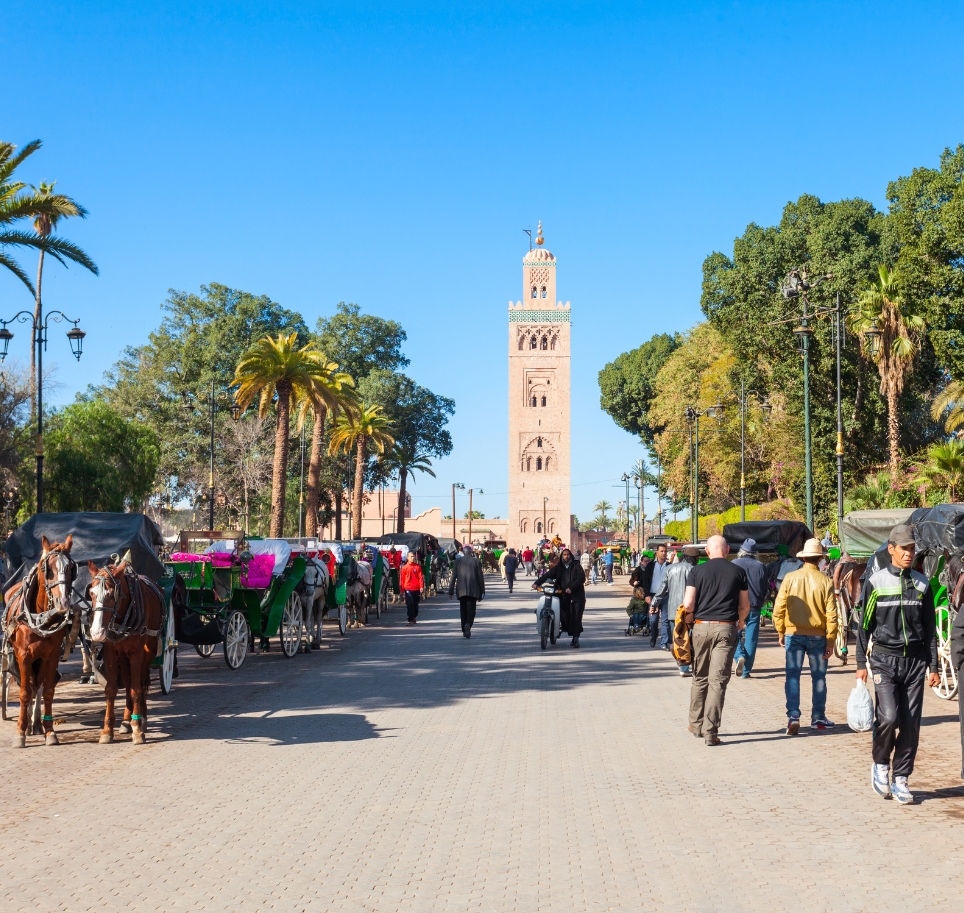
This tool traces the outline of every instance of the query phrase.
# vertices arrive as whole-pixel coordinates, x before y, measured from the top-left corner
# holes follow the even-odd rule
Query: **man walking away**
[[[500,555],[498,561],[498,567],[503,581],[506,581],[506,571],[505,566],[508,556],[508,550],[503,550]]]
[[[892,797],[902,804],[912,804],[915,799],[908,786],[908,779],[912,773],[918,747],[927,667],[938,669],[937,639],[934,600],[928,578],[911,569],[916,553],[916,545],[912,529],[904,524],[893,527],[888,539],[889,564],[873,573],[865,580],[862,602],[864,606],[863,621],[857,632],[857,679],[867,682],[867,643],[873,635],[872,666],[876,711],[873,739],[872,788],[884,799]],[[939,685],[939,674],[932,672],[928,680],[931,687]],[[891,757],[893,761],[893,783],[890,779]]]
[[[512,594],[515,582],[515,575],[518,569],[519,561],[514,548],[510,548],[505,558],[504,566],[505,576],[508,586],[509,593]]]
[[[802,568],[786,575],[774,605],[773,620],[781,645],[785,647],[787,735],[797,735],[800,727],[800,679],[804,656],[808,657],[812,683],[811,728],[823,730],[832,728],[834,724],[826,718],[827,689],[826,684],[827,668],[837,630],[837,611],[832,581],[818,569],[824,554],[823,545],[815,538],[810,538],[797,556],[805,563]]]
[[[741,634],[735,655],[737,676],[749,679],[754,663],[759,637],[761,610],[769,595],[769,577],[766,566],[757,558],[758,550],[756,540],[747,537],[741,546],[738,556],[733,563],[743,568],[747,576],[750,610],[744,630]]]
[[[655,647],[660,633],[660,606],[658,601],[653,598],[662,583],[669,566],[667,562],[667,547],[663,543],[656,547],[655,559],[646,565],[641,574],[641,585],[646,595],[645,597],[649,610],[650,647]],[[661,647],[666,650],[670,649],[671,636],[662,638]]]
[[[475,556],[472,545],[464,545],[463,554],[455,563],[449,590],[450,599],[457,590],[460,606],[460,614],[462,631],[465,638],[470,638],[472,625],[475,619],[477,601],[484,598],[485,590],[484,576],[481,561]]]
[[[424,577],[422,568],[418,562],[415,551],[409,551],[407,561],[400,569],[400,586],[405,598],[409,625],[415,625],[417,617],[420,599],[424,586]]]
[[[576,562],[570,549],[564,548],[561,553],[560,560],[536,580],[532,588],[537,589],[548,579],[553,579],[560,601],[561,630],[572,636],[571,647],[580,648],[579,637],[583,630],[582,621],[585,604],[585,576],[580,564]]]
[[[531,576],[533,570],[534,552],[528,545],[522,552],[522,560],[525,567],[526,576]]]
[[[702,737],[708,747],[721,744],[718,734],[725,697],[738,637],[738,629],[742,629],[749,612],[748,584],[744,570],[726,559],[729,549],[723,537],[716,534],[707,540],[706,551],[710,560],[691,569],[687,579],[684,601],[687,623],[692,624],[693,672],[689,713],[689,731],[698,737]]]
[[[604,561],[607,585],[613,585],[613,570],[615,559],[613,548],[610,548],[605,552]]]
[[[684,602],[688,575],[698,562],[699,550],[693,546],[686,546],[676,557],[676,561],[670,564],[657,591],[652,600],[659,603],[663,614],[662,635],[664,639],[668,636],[671,645],[676,621],[677,610]],[[691,674],[691,665],[679,665],[680,675],[684,677]]]
[[[586,578],[590,576],[591,569],[593,564],[593,559],[589,551],[583,551],[579,557],[579,562]]]

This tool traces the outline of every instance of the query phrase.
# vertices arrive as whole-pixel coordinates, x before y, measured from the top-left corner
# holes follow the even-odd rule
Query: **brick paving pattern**
[[[832,732],[783,737],[782,657],[772,631],[765,629],[754,679],[731,682],[718,748],[707,748],[685,730],[689,682],[641,636],[624,637],[626,587],[591,587],[581,651],[563,642],[543,654],[534,628],[534,596],[520,587],[511,599],[493,577],[471,641],[459,636],[457,603],[429,599],[416,629],[404,626],[404,610],[396,609],[365,630],[329,637],[323,650],[287,660],[278,651],[249,657],[239,672],[228,671],[219,652],[205,660],[182,648],[181,674],[169,699],[152,690],[149,744],[96,745],[102,709],[100,689],[78,686],[72,660],[54,706],[63,745],[48,749],[34,736],[22,752],[8,748],[15,724],[0,726],[0,774],[4,788],[0,869],[4,911],[459,911],[831,911],[845,913],[960,909],[964,822],[956,705],[928,694],[918,772],[912,780],[921,802],[909,808],[875,798],[869,790],[869,737],[847,730],[844,711],[853,671],[831,662],[829,713],[840,725]]]

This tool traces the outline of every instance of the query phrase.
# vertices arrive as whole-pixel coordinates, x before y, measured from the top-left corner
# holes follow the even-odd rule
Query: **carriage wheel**
[[[299,650],[302,638],[302,611],[301,602],[297,595],[292,593],[285,605],[280,625],[279,636],[283,655],[287,658],[293,657]]]
[[[216,644],[207,644],[203,645],[195,645],[195,649],[198,655],[205,658],[212,656],[216,648]]]
[[[339,634],[342,636],[346,635],[348,620],[347,604],[343,604],[338,607]]]
[[[163,641],[162,645],[163,653],[162,663],[159,672],[159,683],[162,694],[166,695],[171,692],[173,685],[173,680],[176,657],[176,643],[173,636],[174,624],[173,607],[169,606],[168,611],[167,623],[163,635]]]
[[[236,670],[241,666],[248,652],[250,637],[249,626],[246,618],[242,612],[234,609],[228,617],[224,633],[223,650],[225,661],[229,669]]]

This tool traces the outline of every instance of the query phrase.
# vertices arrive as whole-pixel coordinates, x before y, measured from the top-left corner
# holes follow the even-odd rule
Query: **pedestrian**
[[[560,618],[562,631],[572,636],[571,647],[580,648],[579,638],[583,630],[582,622],[585,605],[585,575],[581,566],[575,559],[570,549],[564,547],[555,564],[540,576],[533,585],[533,589],[537,589],[548,579],[553,579],[560,601]]]
[[[785,648],[787,735],[797,735],[800,727],[800,679],[804,656],[808,657],[812,686],[811,728],[821,730],[831,729],[834,725],[826,716],[827,691],[826,680],[828,664],[837,630],[837,610],[832,581],[818,568],[825,555],[820,540],[811,537],[797,555],[804,563],[802,568],[786,575],[774,605],[773,620],[780,644]],[[753,597],[751,584],[751,615]]]
[[[676,553],[676,560],[670,564],[653,599],[660,603],[663,613],[663,637],[668,630],[671,645],[678,608],[684,604],[687,581],[690,571],[696,566],[700,550],[694,546],[685,546],[681,553]],[[692,674],[692,666],[678,663],[679,673],[683,678]]]
[[[519,559],[514,548],[510,548],[505,558],[504,565],[504,571],[509,593],[512,594],[515,582],[515,577],[519,564]]]
[[[872,745],[872,787],[883,799],[892,797],[902,804],[913,804],[914,798],[907,784],[913,771],[919,740],[926,671],[938,669],[936,621],[934,599],[929,579],[911,568],[917,551],[912,528],[902,524],[892,528],[887,545],[889,564],[867,576],[862,594],[863,620],[857,632],[857,679],[866,683],[868,675],[867,643],[873,636],[873,654],[870,661],[875,693],[875,720]],[[935,688],[941,680],[937,672],[930,672],[929,685]]]
[[[471,628],[475,619],[477,602],[484,598],[485,590],[484,574],[481,563],[475,555],[471,545],[464,545],[462,556],[456,561],[449,589],[450,599],[457,590],[460,606],[461,629],[465,638],[471,638]]]
[[[503,550],[500,555],[498,561],[498,567],[503,581],[506,581],[506,574],[505,565],[508,555],[508,550]]]
[[[614,550],[610,548],[606,550],[604,557],[604,561],[607,585],[613,586],[613,570],[615,559]]]
[[[412,550],[408,555],[408,561],[401,567],[400,576],[400,586],[405,598],[409,625],[415,625],[418,613],[420,598],[425,585],[423,571],[417,560],[417,554]]]
[[[589,552],[585,551],[579,555],[579,563],[583,570],[585,576],[589,576],[593,563],[593,559]]]
[[[702,737],[707,747],[721,744],[718,734],[739,629],[743,627],[749,612],[748,586],[745,571],[727,560],[729,548],[723,536],[713,535],[707,541],[705,547],[709,560],[691,569],[687,578],[684,602],[687,611],[686,622],[692,624],[693,672],[689,712],[689,731],[697,737]]]
[[[802,568],[803,562],[799,558],[790,556],[787,545],[780,543],[777,547],[778,558],[766,566],[774,592],[778,593],[783,580],[788,573]]]
[[[530,546],[526,546],[522,553],[522,560],[525,567],[526,576],[532,576],[533,570],[534,552]]]
[[[654,559],[646,565],[641,574],[641,585],[644,591],[649,614],[650,646],[654,648],[660,635],[660,605],[653,597],[661,585],[669,566],[667,562],[667,548],[665,544],[661,544],[656,547]],[[661,648],[665,650],[671,650],[672,634],[667,632],[661,641]]]
[[[958,611],[951,632],[951,658],[953,667],[956,671],[959,683],[961,678],[964,664],[964,611]],[[958,686],[959,715],[961,731],[962,759],[961,779],[964,780],[964,689]]]
[[[591,572],[590,581],[591,585],[595,585],[599,576],[598,570],[599,558],[593,551],[591,562]]]
[[[737,557],[733,563],[743,568],[747,577],[750,606],[750,610],[744,630],[740,634],[739,641],[735,655],[736,663],[736,676],[749,679],[755,660],[760,628],[761,609],[769,597],[769,575],[766,567],[759,559],[757,542],[751,538],[746,538],[741,546]]]

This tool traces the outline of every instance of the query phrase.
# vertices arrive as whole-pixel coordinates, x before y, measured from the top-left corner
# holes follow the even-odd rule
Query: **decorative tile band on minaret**
[[[556,259],[546,248],[540,221],[534,248],[523,257],[523,300],[508,305],[509,341],[509,521],[506,539],[511,546],[535,545],[544,535],[570,541],[570,303],[556,300]]]

